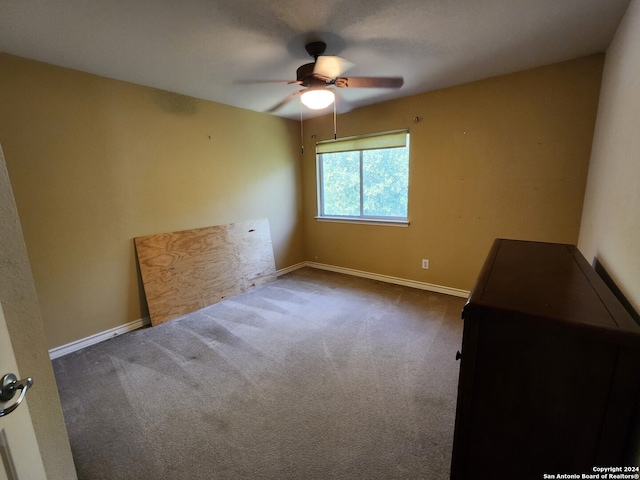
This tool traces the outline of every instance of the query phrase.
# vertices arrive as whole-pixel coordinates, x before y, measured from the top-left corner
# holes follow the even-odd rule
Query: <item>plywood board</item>
[[[276,279],[275,264],[268,220],[262,219],[224,225],[139,237],[134,240],[152,325],[156,325],[197,310]]]

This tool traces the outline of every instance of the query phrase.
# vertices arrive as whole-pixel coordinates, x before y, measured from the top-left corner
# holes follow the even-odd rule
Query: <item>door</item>
[[[25,396],[25,400],[17,408],[7,415],[0,417],[0,480],[47,480],[32,424]],[[18,379],[24,378],[19,375],[29,372],[18,372],[1,304],[0,305],[0,378],[9,373],[15,374]],[[6,402],[0,402],[0,409],[4,409],[12,405],[18,399],[20,391],[12,399]],[[37,394],[38,391],[29,393],[29,395]],[[35,384],[38,379],[34,379]]]

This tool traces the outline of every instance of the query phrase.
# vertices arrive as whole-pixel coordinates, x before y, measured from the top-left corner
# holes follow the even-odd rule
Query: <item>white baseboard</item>
[[[49,350],[50,359],[52,360],[84,348],[101,342],[117,336],[143,327],[150,324],[149,316],[144,318],[139,319],[118,327],[113,328],[67,344]]]
[[[469,296],[470,292],[466,290],[432,284],[380,274],[367,272],[358,270],[313,262],[305,262],[305,266],[313,268],[331,271],[339,273],[361,277],[394,284],[445,294],[453,296],[465,298]]]
[[[469,291],[390,276],[330,265],[304,261],[276,271],[277,277],[305,267],[320,269],[394,284],[465,298],[469,296]],[[50,350],[49,353],[51,360],[58,358],[81,349],[101,342],[117,336],[137,329],[150,324],[150,319],[146,317],[121,326],[110,329]]]
[[[276,275],[279,276],[289,273],[304,267],[308,265],[308,262],[301,262],[296,264],[295,264],[276,271]]]

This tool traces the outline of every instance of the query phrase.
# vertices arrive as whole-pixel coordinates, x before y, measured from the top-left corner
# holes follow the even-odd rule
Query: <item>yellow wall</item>
[[[147,316],[146,305],[141,301],[132,240],[137,236],[267,217],[270,222],[277,269],[303,261],[301,217],[302,205],[298,123],[287,120],[0,54],[0,137],[21,220],[50,349]]]
[[[50,348],[71,342],[143,317],[147,314],[136,272],[132,239],[137,236],[263,217],[270,219],[277,269],[307,260],[461,289],[470,289],[494,237],[501,237],[577,243],[604,56],[598,55],[358,109],[338,117],[338,135],[344,136],[409,127],[411,132],[409,213],[411,225],[406,228],[316,222],[315,141],[333,137],[332,117],[326,116],[305,121],[305,155],[299,159],[299,123],[0,54],[0,100],[5,113],[0,120],[0,135],[22,223]],[[430,270],[419,268],[422,257],[430,259]]]
[[[640,1],[633,0],[630,5],[607,52],[602,83],[602,90],[595,133],[579,241],[578,246],[587,259],[596,260],[601,264],[636,312],[640,314],[640,48]]]
[[[577,242],[604,55],[590,57],[361,108],[338,117],[338,137],[409,127],[411,135],[409,202],[410,227],[406,228],[318,222],[312,218],[317,212],[314,141],[333,138],[333,120],[328,115],[305,122],[304,187],[304,218],[306,258],[312,261],[467,290],[471,289],[493,239],[499,237],[571,243]],[[430,270],[421,270],[421,258],[430,259]]]

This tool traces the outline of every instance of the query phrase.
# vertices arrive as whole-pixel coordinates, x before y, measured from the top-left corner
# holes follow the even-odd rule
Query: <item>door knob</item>
[[[17,408],[23,400],[28,390],[33,385],[33,379],[30,377],[20,380],[17,379],[16,375],[11,373],[4,375],[0,381],[0,402],[8,402],[13,399],[19,389],[20,393],[16,401],[9,406],[0,410],[0,417],[7,415]]]

